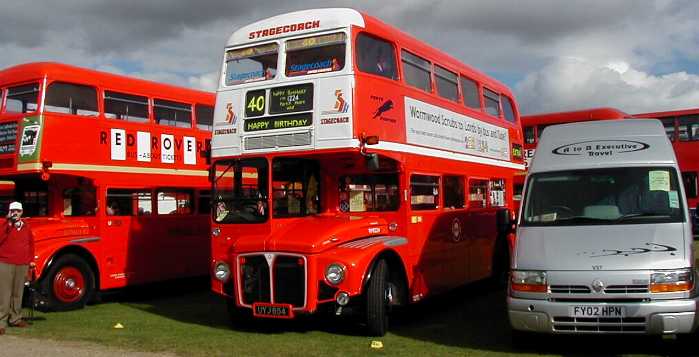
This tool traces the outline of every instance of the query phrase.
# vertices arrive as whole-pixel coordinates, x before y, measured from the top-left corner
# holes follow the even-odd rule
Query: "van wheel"
[[[377,262],[367,287],[366,296],[366,323],[369,336],[384,336],[388,328],[388,296],[389,292],[388,287],[388,267],[386,261],[382,259]]]
[[[63,311],[81,309],[91,300],[95,293],[95,279],[93,271],[84,259],[72,254],[68,254],[62,256],[57,259],[41,282],[41,289],[48,298],[47,300],[48,306],[45,308],[50,311]]]

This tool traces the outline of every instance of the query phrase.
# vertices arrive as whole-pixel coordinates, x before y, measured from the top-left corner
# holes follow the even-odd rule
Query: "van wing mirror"
[[[513,217],[512,213],[510,209],[501,209],[496,212],[496,219],[498,231],[501,234],[508,234],[516,232],[516,221],[511,217]]]

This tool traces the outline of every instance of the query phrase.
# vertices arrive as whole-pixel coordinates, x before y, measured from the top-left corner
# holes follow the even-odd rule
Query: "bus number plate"
[[[292,306],[289,304],[283,304],[261,303],[254,303],[253,306],[253,314],[255,317],[276,318],[293,318],[293,313]]]
[[[569,317],[598,317],[602,318],[607,317],[626,317],[625,307],[621,306],[599,305],[577,305],[569,307]]]

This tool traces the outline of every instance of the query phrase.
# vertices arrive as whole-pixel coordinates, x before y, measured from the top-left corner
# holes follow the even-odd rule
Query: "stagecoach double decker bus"
[[[694,229],[696,233],[699,226],[699,218],[696,211],[699,200],[699,109],[692,109],[634,114],[628,114],[615,108],[592,108],[583,110],[563,112],[528,115],[521,117],[524,134],[524,153],[527,163],[533,157],[539,137],[546,126],[550,125],[584,121],[631,118],[647,118],[660,120],[665,128],[668,138],[671,142],[676,155],[683,179],[691,215],[694,219]],[[520,192],[524,179],[524,174],[516,178],[516,191]]]
[[[516,104],[507,87],[449,56],[372,17],[350,9],[319,9],[290,13],[255,22],[233,33],[226,46],[215,111],[211,175],[213,183],[212,289],[226,298],[233,323],[242,323],[250,318],[288,318],[317,312],[361,316],[370,335],[383,335],[387,329],[388,313],[393,306],[404,305],[469,282],[506,274],[509,264],[507,239],[511,232],[513,173],[523,169],[522,137]]]
[[[213,120],[214,94],[55,63],[31,63],[0,70],[0,214],[6,214],[8,203],[15,200],[20,201],[35,238],[38,307],[49,310],[61,310],[83,307],[98,291],[154,281],[208,274],[210,254],[209,232],[210,190],[206,156]]]

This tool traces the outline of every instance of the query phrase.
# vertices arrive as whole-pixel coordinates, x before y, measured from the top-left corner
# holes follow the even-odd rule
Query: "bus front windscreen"
[[[533,174],[527,184],[526,202],[522,222],[522,226],[554,226],[632,224],[677,222],[684,222],[683,207],[676,170],[669,167],[626,167],[597,169],[563,171]]]
[[[291,40],[286,42],[286,76],[296,76],[337,71],[342,70],[345,65],[346,42],[344,33],[337,33],[333,34],[323,35]]]
[[[277,68],[278,46],[276,43],[267,44],[239,49],[230,50],[226,52],[226,70],[225,81],[226,85],[234,85],[244,83],[268,80],[276,77]]]
[[[214,166],[214,198],[213,202],[214,206],[212,214],[215,222],[222,223],[258,223],[265,222],[268,216],[267,199],[268,166],[266,160],[261,158],[254,159],[218,161]]]

